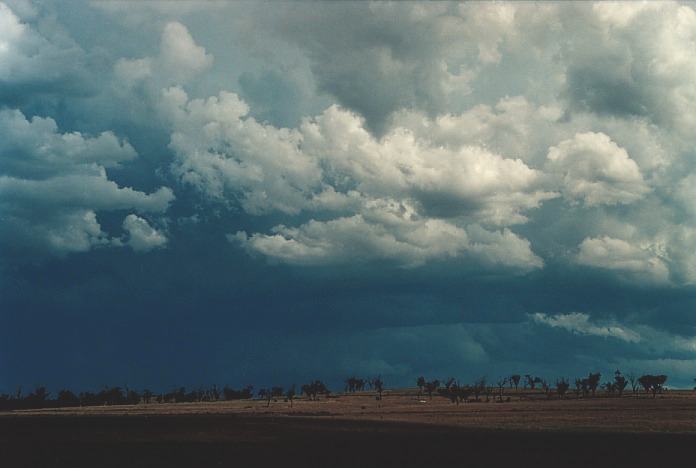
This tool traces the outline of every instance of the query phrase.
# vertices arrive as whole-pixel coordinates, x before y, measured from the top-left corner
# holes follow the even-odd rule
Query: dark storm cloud
[[[692,158],[696,56],[690,48],[696,17],[690,4],[468,4],[298,3],[278,5],[102,2],[96,3],[0,3],[0,318],[0,391],[36,384],[79,388],[113,384],[163,388],[204,383],[287,384],[321,376],[337,387],[347,374],[383,375],[390,386],[412,384],[416,375],[469,378],[531,372],[553,378],[580,375],[592,369],[668,372],[674,385],[687,385],[696,372],[694,173]]]

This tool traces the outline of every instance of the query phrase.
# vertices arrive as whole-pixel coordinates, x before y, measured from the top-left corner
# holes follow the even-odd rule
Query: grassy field
[[[3,466],[236,466],[243,462],[245,466],[392,466],[424,466],[443,462],[455,466],[644,466],[677,463],[692,457],[696,446],[696,392],[671,391],[654,399],[643,394],[635,396],[548,400],[537,394],[510,394],[510,402],[472,402],[456,405],[441,397],[421,398],[412,390],[386,392],[383,400],[377,401],[372,394],[338,395],[317,401],[296,400],[291,408],[288,402],[243,401],[52,409],[0,413],[0,459]]]

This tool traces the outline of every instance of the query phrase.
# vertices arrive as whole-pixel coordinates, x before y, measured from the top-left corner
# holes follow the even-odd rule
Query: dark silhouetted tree
[[[517,390],[521,377],[520,375],[515,374],[510,377],[510,381],[512,385],[513,383],[516,391]]]
[[[141,397],[139,393],[136,391],[131,389],[127,389],[126,391],[125,398],[125,404],[133,405],[137,405],[140,401]]]
[[[617,368],[614,375],[614,391],[619,394],[617,395],[621,398],[625,389],[628,384],[627,378],[623,376],[621,372]]]
[[[417,380],[417,385],[419,388],[419,395],[420,397],[423,393],[425,388],[426,382],[425,378],[423,376],[419,376]]]
[[[563,399],[565,396],[570,386],[570,385],[567,379],[563,378],[560,378],[562,379],[556,381],[556,390],[560,398]]]
[[[575,381],[575,390],[576,398],[579,398],[581,394],[584,396],[585,390],[585,388],[583,384],[583,380],[581,379],[576,378]]]
[[[249,385],[240,390],[236,390],[227,386],[224,387],[222,393],[224,399],[229,401],[232,400],[248,399],[253,397],[253,386]]]
[[[271,388],[271,394],[275,402],[279,398],[283,397],[284,393],[283,388],[281,387],[275,386]]]
[[[363,391],[365,387],[365,381],[366,380],[354,377],[349,377],[345,382],[345,391],[350,392]]]
[[[75,395],[72,391],[68,390],[62,390],[58,392],[57,400],[57,404],[62,407],[66,407],[77,406],[81,403],[77,395]]]
[[[319,380],[314,381],[301,386],[302,393],[303,393],[311,400],[316,400],[318,395],[324,394],[328,395],[330,392],[326,386]]]
[[[353,377],[349,377],[349,378],[345,380],[345,386],[344,390],[346,393],[351,392],[355,392],[355,380],[357,380]]]
[[[616,387],[614,383],[612,382],[606,382],[602,387],[604,388],[608,395],[613,395],[616,391]]]
[[[653,398],[655,398],[658,392],[662,392],[664,384],[667,379],[667,375],[653,375],[647,374],[640,377],[638,381],[647,393],[652,392]]]
[[[637,378],[634,373],[630,373],[626,376],[631,386],[632,393],[636,393],[640,386],[640,383],[639,383]]]
[[[453,403],[458,405],[462,402],[466,402],[473,391],[472,387],[467,385],[461,386],[459,384],[455,379],[451,378],[446,382],[445,387],[440,387],[437,391],[439,395],[449,399]]]
[[[601,375],[600,373],[590,373],[587,379],[587,386],[591,392],[593,397],[595,396],[597,387],[599,386]]]
[[[526,375],[525,376],[525,389],[528,385],[531,390],[533,390],[536,388],[536,384],[538,384],[542,382],[542,381],[539,377],[535,377],[528,374]]]
[[[473,386],[472,387],[472,391],[477,402],[480,401],[480,395],[485,392],[486,388],[486,379],[485,377],[481,377],[478,381],[474,382]]]
[[[273,398],[273,393],[271,389],[266,388],[262,388],[258,390],[258,395],[261,399],[266,401],[266,407],[270,407],[270,403]]]
[[[505,378],[498,379],[497,383],[499,391],[499,401],[502,402],[503,400],[504,389],[509,380],[506,376]]]
[[[437,391],[440,386],[440,382],[437,379],[432,381],[426,382],[424,384],[424,388],[430,399],[432,400],[432,394]]]
[[[378,400],[382,400],[382,394],[384,390],[384,384],[381,378],[381,376],[379,376],[374,379],[372,383],[373,387],[378,394],[377,397]]]
[[[45,386],[39,386],[32,392],[24,398],[25,405],[29,408],[38,408],[46,406],[46,402],[49,398],[49,393]]]
[[[295,387],[296,388],[295,384],[294,384],[287,390],[286,395],[286,399],[290,402],[290,406],[293,407],[293,403],[296,393]]]

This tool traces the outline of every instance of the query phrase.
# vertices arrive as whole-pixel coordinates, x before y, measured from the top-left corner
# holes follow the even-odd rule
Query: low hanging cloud
[[[679,359],[696,357],[696,338],[693,334],[693,330],[685,330],[680,334],[671,333],[662,329],[645,324],[637,323],[622,323],[615,320],[594,319],[588,313],[573,312],[564,314],[553,314],[535,313],[530,315],[531,321],[536,324],[566,331],[584,337],[591,337],[610,338],[626,344],[631,352],[625,354],[644,355],[646,352],[655,357],[660,357],[664,359]]]
[[[637,332],[627,327],[616,324],[609,323],[605,324],[598,324],[592,321],[589,315],[584,313],[574,312],[567,314],[549,315],[542,313],[536,313],[531,316],[534,322],[556,328],[560,328],[576,334],[612,338],[631,343],[636,343],[641,341],[641,335]]]

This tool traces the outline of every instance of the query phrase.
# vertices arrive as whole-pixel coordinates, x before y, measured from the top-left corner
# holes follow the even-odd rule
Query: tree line
[[[0,394],[0,411],[7,410],[87,406],[126,405],[161,403],[186,403],[243,400],[257,398],[266,402],[268,407],[272,401],[283,400],[291,405],[298,395],[295,384],[285,389],[278,386],[260,388],[254,394],[254,387],[250,385],[237,389],[226,386],[220,388],[216,386],[191,390],[181,387],[167,393],[156,393],[148,389],[138,391],[125,387],[106,387],[97,392],[86,391],[77,394],[65,389],[53,395],[42,385],[25,395],[20,387],[14,395]],[[570,379],[558,378],[553,385],[538,376],[515,374],[500,378],[492,385],[483,377],[471,383],[461,384],[455,377],[444,380],[427,380],[421,376],[416,381],[420,396],[427,395],[431,400],[434,395],[446,398],[456,404],[472,401],[505,401],[505,390],[521,387],[534,391],[538,389],[549,398],[565,398],[571,390]],[[601,373],[590,373],[587,377],[574,379],[574,392],[577,397],[595,397],[598,389],[603,389],[607,395],[621,397],[629,384],[633,394],[642,389],[654,397],[663,391],[668,376],[647,374],[637,377],[633,374],[624,375],[617,369],[612,379],[601,384]],[[373,391],[377,400],[382,400],[385,386],[381,376],[370,378],[360,378],[352,376],[345,380],[344,393]],[[321,380],[315,380],[300,386],[300,394],[310,401],[331,395],[331,391]]]
[[[438,380],[427,380],[422,376],[417,379],[416,383],[419,389],[419,395],[427,395],[431,400],[434,394],[449,399],[453,403],[458,404],[471,401],[478,402],[484,399],[490,402],[492,398],[500,402],[511,400],[509,396],[504,400],[506,388],[512,389],[514,387],[517,394],[521,382],[524,390],[528,389],[534,392],[540,390],[548,398],[557,397],[561,399],[566,398],[571,388],[571,384],[568,378],[558,378],[553,385],[546,380],[529,374],[525,375],[514,374],[508,377],[499,378],[494,385],[489,385],[483,377],[470,384],[461,384],[456,378],[450,378],[442,382]],[[629,383],[633,394],[637,393],[641,388],[648,394],[652,394],[653,398],[663,391],[668,376],[647,374],[637,377],[633,374],[623,375],[620,370],[616,370],[612,379],[601,384],[601,373],[589,373],[587,377],[574,379],[574,391],[576,398],[595,397],[598,389],[604,389],[606,395],[622,397]]]

